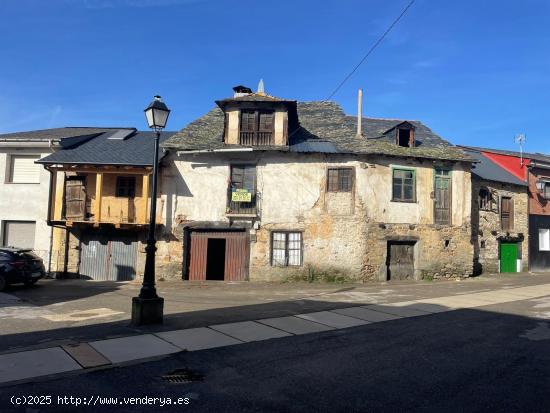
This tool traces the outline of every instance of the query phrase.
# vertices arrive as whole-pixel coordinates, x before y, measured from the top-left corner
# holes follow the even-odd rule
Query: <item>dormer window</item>
[[[396,133],[396,145],[403,147],[415,147],[414,131],[415,127],[411,123],[407,122],[403,122],[395,127]]]
[[[241,109],[240,125],[239,144],[249,146],[258,146],[273,145],[274,119],[274,112],[265,110],[255,110]]]
[[[397,133],[397,143],[399,146],[406,147],[410,147],[411,139],[411,130],[409,129],[398,128]]]

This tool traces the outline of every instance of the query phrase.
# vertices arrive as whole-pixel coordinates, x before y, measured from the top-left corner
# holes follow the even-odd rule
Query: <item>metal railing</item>
[[[229,214],[252,215],[256,215],[257,211],[257,197],[256,193],[252,193],[251,202],[237,202],[232,200],[232,190],[231,185],[228,189],[227,198],[227,213]]]

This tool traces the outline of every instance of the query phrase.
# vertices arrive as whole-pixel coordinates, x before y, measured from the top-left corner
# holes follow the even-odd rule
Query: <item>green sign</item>
[[[251,202],[252,200],[252,194],[249,190],[245,189],[234,189],[232,192],[232,199],[231,197],[232,202]]]

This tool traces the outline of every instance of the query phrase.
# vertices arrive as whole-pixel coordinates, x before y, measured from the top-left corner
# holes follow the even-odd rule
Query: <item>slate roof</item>
[[[498,154],[511,156],[520,157],[520,152],[516,151],[503,150],[497,149],[479,147],[467,146],[461,146],[462,148],[475,150],[476,151],[483,151]],[[537,161],[550,163],[550,154],[536,153],[523,152],[523,158],[530,159]]]
[[[63,128],[55,128],[39,130],[28,131],[0,134],[0,140],[12,140],[19,139],[43,141],[54,140],[82,136],[95,135],[115,129],[121,129],[119,128],[104,128],[82,127],[65,127]]]
[[[476,176],[482,179],[487,180],[523,186],[527,187],[528,185],[526,182],[521,180],[514,175],[510,173],[487,157],[483,155],[480,151],[469,149],[465,149],[465,152],[477,161],[477,162],[472,165],[472,175]]]
[[[394,143],[394,134],[383,134],[405,120],[363,118],[363,137],[356,137],[356,118],[345,114],[340,106],[333,102],[318,101],[314,102],[297,102],[299,126],[289,127],[289,148],[280,146],[264,147],[252,147],[253,150],[271,150],[297,152],[345,153],[360,154],[379,154],[397,156],[466,161],[471,162],[470,158],[460,149],[451,145],[420,122],[408,121],[415,126],[415,140],[418,146],[414,148],[400,147]],[[201,150],[211,150],[240,147],[237,145],[227,145],[223,143],[224,115],[221,109],[215,107],[205,115],[192,122],[165,142],[162,146],[182,151]]]
[[[154,132],[146,131],[135,131],[125,139],[108,139],[122,129],[112,129],[80,144],[59,150],[48,156],[37,161],[37,163],[46,164],[82,164],[105,165],[148,166],[153,166],[154,148]],[[175,132],[162,132],[160,139],[161,143],[167,140]],[[159,157],[162,158],[162,151]]]

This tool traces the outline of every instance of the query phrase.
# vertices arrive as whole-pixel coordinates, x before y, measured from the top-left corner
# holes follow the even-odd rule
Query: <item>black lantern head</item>
[[[155,95],[154,99],[144,111],[147,121],[149,128],[156,130],[160,130],[165,128],[170,111],[159,95]]]

